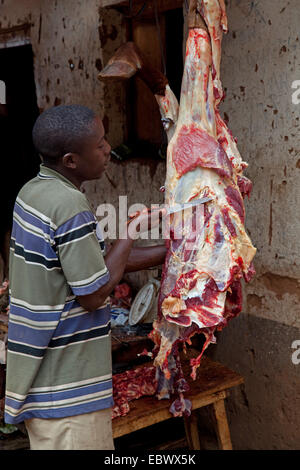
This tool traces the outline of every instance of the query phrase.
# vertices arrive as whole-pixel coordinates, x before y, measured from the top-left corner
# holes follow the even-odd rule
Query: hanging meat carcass
[[[220,75],[222,33],[228,31],[224,0],[191,0],[188,19],[189,32],[186,47],[186,55],[179,108],[176,99],[163,75],[151,68],[133,43],[128,43],[120,49],[100,74],[100,78],[115,77],[128,78],[136,73],[145,81],[156,97],[169,142],[167,152],[167,172],[165,184],[165,203],[170,206],[185,203],[207,196],[212,197],[212,201],[206,203],[202,212],[184,211],[182,217],[171,216],[169,238],[166,242],[168,249],[163,271],[157,318],[151,336],[155,344],[154,353],[158,384],[157,394],[159,398],[167,398],[175,392],[179,395],[169,410],[176,416],[190,413],[191,403],[183,397],[188,388],[181,369],[178,347],[181,343],[190,342],[190,338],[197,333],[204,333],[206,340],[199,356],[191,360],[192,378],[196,379],[196,371],[204,351],[210,343],[215,342],[214,332],[223,328],[231,318],[240,313],[242,306],[241,277],[248,282],[255,273],[252,262],[256,251],[245,230],[245,212],[243,198],[251,193],[251,182],[242,174],[247,165],[242,160],[231,132],[220,116],[219,105],[223,97]],[[177,224],[185,228],[181,232],[177,230]]]

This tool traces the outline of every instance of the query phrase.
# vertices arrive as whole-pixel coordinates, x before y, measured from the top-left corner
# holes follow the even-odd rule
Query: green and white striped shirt
[[[104,240],[96,232],[97,221],[85,196],[67,179],[57,172],[41,165],[40,173],[22,188],[15,202],[10,257],[10,309],[9,320],[5,409],[5,422],[17,423],[29,418],[57,418],[81,414],[113,406],[110,331],[110,307],[109,301],[92,313],[82,308],[75,297],[93,293],[108,282],[109,274],[103,258]]]

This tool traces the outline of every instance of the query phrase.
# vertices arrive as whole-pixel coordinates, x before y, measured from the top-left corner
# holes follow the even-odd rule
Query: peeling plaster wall
[[[300,395],[300,366],[292,363],[292,343],[300,338],[300,223],[298,203],[300,198],[299,141],[300,104],[292,104],[293,82],[300,79],[300,40],[299,25],[300,5],[298,0],[227,0],[227,5],[230,30],[223,43],[222,76],[227,95],[222,111],[229,120],[229,125],[238,140],[239,149],[244,160],[250,164],[246,172],[255,185],[250,200],[246,202],[246,226],[258,251],[254,261],[257,275],[249,285],[244,286],[244,300],[243,313],[217,336],[217,346],[211,346],[210,355],[240,372],[245,378],[245,389],[233,392],[228,404],[230,424],[234,448],[239,449],[299,449],[300,410],[296,403]]]
[[[275,1],[271,0],[250,1],[230,0],[228,6],[230,32],[224,40],[222,66],[223,82],[227,92],[227,97],[222,109],[229,119],[229,124],[238,142],[243,159],[249,162],[249,167],[246,173],[255,184],[250,201],[246,201],[247,227],[253,241],[258,250],[255,260],[257,275],[255,279],[245,290],[248,302],[247,311],[252,314],[261,316],[287,324],[300,326],[300,283],[300,222],[297,202],[300,198],[299,171],[299,129],[300,105],[292,104],[292,83],[300,77],[300,45],[299,22],[300,6],[298,0]]]
[[[108,56],[115,51],[124,40],[125,31],[123,27],[121,15],[113,10],[102,10],[100,0],[90,0],[86,2],[79,0],[49,1],[25,0],[21,2],[16,0],[2,0],[0,6],[0,31],[12,27],[29,22],[31,26],[28,36],[33,48],[34,56],[34,70],[37,92],[38,106],[42,110],[57,104],[83,104],[92,108],[104,119],[109,128],[109,137],[113,146],[122,143],[124,128],[124,102],[125,96],[123,87],[111,85],[108,89],[98,80],[97,76]],[[5,37],[0,34],[0,47]],[[20,71],[20,87],[22,83],[22,71]]]
[[[0,47],[12,47],[19,38],[22,43],[24,39],[24,32],[16,32],[6,43],[8,35],[1,35],[2,30],[26,23],[32,24],[25,40],[31,43],[34,55],[34,72],[37,94],[38,105],[41,111],[54,105],[76,103],[89,106],[100,115],[104,122],[110,144],[114,147],[123,143],[126,132],[125,105],[126,101],[125,86],[121,83],[104,84],[98,80],[97,75],[120,45],[126,41],[126,29],[123,16],[114,10],[101,8],[102,0],[90,0],[86,2],[80,0],[48,1],[26,0],[22,2],[15,0],[0,0]],[[140,202],[146,204],[163,202],[163,197],[158,188],[164,184],[165,166],[164,161],[145,164],[134,162],[118,164],[112,162],[109,171],[111,183],[104,177],[100,180],[87,183],[83,186],[87,196],[95,210],[102,202],[110,202],[118,206],[118,195],[128,195],[128,206]],[[141,284],[145,278],[145,272],[140,275]],[[20,87],[22,82],[20,70]]]
[[[101,0],[66,0],[62,1],[32,0],[0,0],[0,47],[12,47],[18,39],[24,40],[24,32],[16,32],[6,43],[7,35],[1,35],[2,30],[26,23],[30,23],[31,27],[25,38],[31,43],[34,55],[34,71],[38,104],[41,111],[54,105],[76,103],[88,106],[99,113],[104,122],[108,138],[112,148],[123,143],[126,132],[125,105],[126,101],[125,86],[121,83],[104,84],[98,80],[97,75],[120,45],[126,41],[126,29],[123,16],[114,10],[101,7]],[[163,202],[163,196],[159,191],[165,180],[165,162],[152,162],[141,164],[136,161],[121,164],[111,163],[109,171],[110,181],[104,176],[101,180],[84,183],[84,190],[95,211],[100,203],[111,202],[118,208],[118,195],[128,195],[128,206],[138,202],[146,204]],[[137,276],[131,275],[136,285],[142,285],[147,277],[155,274],[144,272]],[[22,82],[20,70],[20,87]]]
[[[299,449],[300,409],[296,404],[300,395],[299,365],[294,365],[291,360],[293,340],[300,339],[300,222],[298,204],[300,194],[299,175],[300,170],[299,129],[300,105],[292,104],[292,82],[300,79],[299,0],[226,0],[230,29],[223,42],[222,78],[227,94],[222,110],[238,142],[243,159],[250,163],[246,173],[255,184],[250,201],[246,201],[246,226],[258,251],[255,260],[257,276],[244,290],[244,312],[217,336],[217,345],[209,348],[209,354],[241,373],[245,378],[245,387],[236,389],[229,400],[228,411],[233,444],[236,449]],[[125,135],[125,91],[121,84],[102,85],[97,79],[98,71],[125,39],[125,30],[120,14],[99,8],[100,1],[66,0],[62,2],[0,0],[0,28],[5,28],[28,21],[32,23],[30,37],[35,57],[35,74],[39,108],[44,109],[55,104],[76,102],[90,106],[102,116],[108,128],[108,137],[112,146],[120,145]],[[105,176],[100,180],[86,183],[84,189],[95,211],[101,202],[111,202],[117,206],[119,195],[128,195],[128,205],[138,202],[149,204],[164,201],[159,188],[165,181],[165,162],[142,164],[137,160],[120,164],[111,163],[109,171],[110,182]],[[146,278],[140,275],[137,283]]]

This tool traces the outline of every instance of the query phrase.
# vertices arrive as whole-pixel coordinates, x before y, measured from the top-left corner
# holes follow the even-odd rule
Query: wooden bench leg
[[[184,417],[184,419],[185,431],[188,444],[190,450],[200,450],[200,441],[198,427],[197,410],[196,410],[192,412],[190,417]]]
[[[224,400],[219,400],[213,403],[213,408],[216,420],[217,430],[217,435],[219,444],[219,448],[223,450],[232,450],[232,446],[229,427],[226,413],[225,404]]]

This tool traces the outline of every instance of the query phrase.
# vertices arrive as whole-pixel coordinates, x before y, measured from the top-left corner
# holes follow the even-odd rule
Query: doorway
[[[31,45],[22,46],[0,49],[0,79],[5,85],[5,102],[0,107],[0,144],[1,166],[0,198],[2,207],[0,229],[0,253],[2,260],[0,268],[0,284],[8,275],[9,240],[12,223],[13,208],[16,197],[21,187],[38,173],[40,161],[39,157],[33,146],[32,139],[32,127],[39,114],[37,103],[34,75],[33,53]]]

